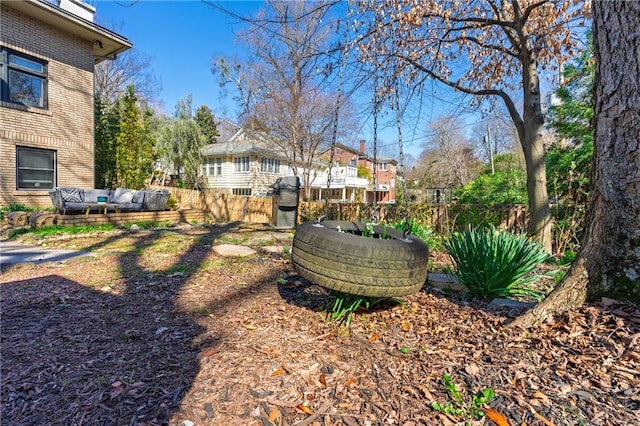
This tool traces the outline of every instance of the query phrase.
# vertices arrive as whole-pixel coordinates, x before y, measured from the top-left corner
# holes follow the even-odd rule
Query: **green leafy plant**
[[[376,232],[374,227],[375,223],[366,223],[364,230],[355,230],[343,229],[338,225],[336,229],[338,232],[351,234],[354,235],[359,235],[365,238],[373,238],[386,239],[388,238],[387,231],[387,225],[382,225],[381,232]]]
[[[395,298],[387,298],[360,296],[337,291],[333,291],[335,302],[329,314],[331,320],[340,323],[344,323],[345,327],[349,327],[353,314],[360,309],[370,310],[374,306],[379,303],[386,300],[390,300],[401,305],[403,302]]]
[[[456,277],[461,284],[465,285],[471,296],[484,298],[507,297],[529,297],[539,301],[543,299],[545,295],[543,291],[533,288],[530,284],[541,276],[528,274],[550,257],[541,246],[523,234],[516,234],[491,228],[472,230],[452,234],[443,246],[455,263],[451,274]]]
[[[434,410],[452,416],[462,417],[466,419],[480,419],[485,415],[483,409],[484,405],[488,404],[495,396],[493,389],[489,387],[470,396],[472,401],[465,401],[464,394],[454,382],[446,372],[443,376],[443,383],[446,390],[452,401],[445,404],[434,402],[430,405]]]
[[[428,245],[430,249],[441,247],[441,243],[440,239],[431,228],[425,227],[418,223],[414,221],[409,221],[403,220],[401,221],[391,222],[389,225],[396,229],[405,231],[409,234],[413,235],[419,238],[424,241]]]
[[[35,211],[39,209],[36,207],[30,207],[25,205],[21,203],[11,203],[8,205],[0,207],[0,220],[4,220],[4,217],[7,212],[20,211]]]

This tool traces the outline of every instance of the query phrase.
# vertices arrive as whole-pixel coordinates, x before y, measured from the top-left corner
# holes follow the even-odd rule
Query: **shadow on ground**
[[[176,298],[181,289],[210,253],[211,243],[225,234],[238,228],[236,223],[222,227],[215,227],[197,237],[186,251],[182,252],[165,271],[150,271],[141,265],[138,254],[155,243],[159,233],[148,233],[137,239],[134,248],[118,255],[118,267],[122,273],[122,291],[116,294],[97,290],[58,274],[50,274],[12,282],[1,280],[1,344],[2,406],[1,423],[9,425],[78,424],[104,425],[167,424],[199,371],[199,348],[204,346],[211,349],[224,340],[224,336],[209,335],[198,339],[204,328],[194,322],[190,314],[176,308]],[[89,251],[105,246],[122,236],[113,236],[88,248]],[[78,262],[65,268],[91,268],[92,262]],[[237,297],[251,297],[251,293],[240,287]],[[227,297],[226,302],[232,305],[234,297]]]

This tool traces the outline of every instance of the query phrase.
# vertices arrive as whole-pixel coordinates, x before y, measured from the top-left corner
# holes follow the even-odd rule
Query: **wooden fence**
[[[488,206],[464,204],[435,204],[409,203],[405,212],[403,205],[378,205],[376,216],[379,221],[395,222],[407,218],[423,226],[433,228],[438,234],[447,234],[451,232],[484,225],[492,225],[514,231],[524,231],[527,220],[527,209],[525,205]],[[274,223],[274,199],[270,197],[263,198],[239,196],[207,190],[201,191],[178,188],[169,188],[173,198],[181,209],[194,209],[203,210],[209,221],[220,222]],[[366,221],[372,220],[374,212],[371,205],[359,203],[329,203],[326,207],[323,201],[301,202],[298,211],[298,223],[313,221],[322,216],[335,220]],[[168,189],[161,187],[155,187],[155,189]]]
[[[200,191],[170,187],[171,198],[175,199],[180,209],[194,209],[203,210],[210,221],[215,222],[235,222],[237,221],[249,223],[272,223],[273,211],[273,199],[231,195],[226,193],[221,193],[210,190]],[[164,187],[152,187],[152,189],[168,189]]]

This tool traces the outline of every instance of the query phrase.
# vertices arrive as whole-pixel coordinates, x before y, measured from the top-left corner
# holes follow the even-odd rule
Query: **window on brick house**
[[[378,170],[382,171],[386,171],[388,163],[386,162],[380,162],[382,163],[378,163]]]
[[[0,50],[1,80],[1,97],[2,101],[14,103],[41,108],[47,108],[47,63],[36,58],[4,48]]]
[[[16,156],[16,160],[17,168],[16,172],[17,180],[16,185],[17,189],[34,189],[38,190],[49,189],[53,189],[56,185],[56,151],[50,150],[21,147],[17,147]]]

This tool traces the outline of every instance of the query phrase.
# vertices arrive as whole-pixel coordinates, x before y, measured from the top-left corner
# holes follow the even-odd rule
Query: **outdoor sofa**
[[[57,212],[64,214],[68,212],[80,211],[88,214],[91,209],[97,209],[106,213],[109,209],[117,212],[124,211],[156,211],[165,210],[169,196],[169,190],[135,190],[123,188],[117,188],[113,190],[105,189],[91,189],[58,187],[48,193]]]

